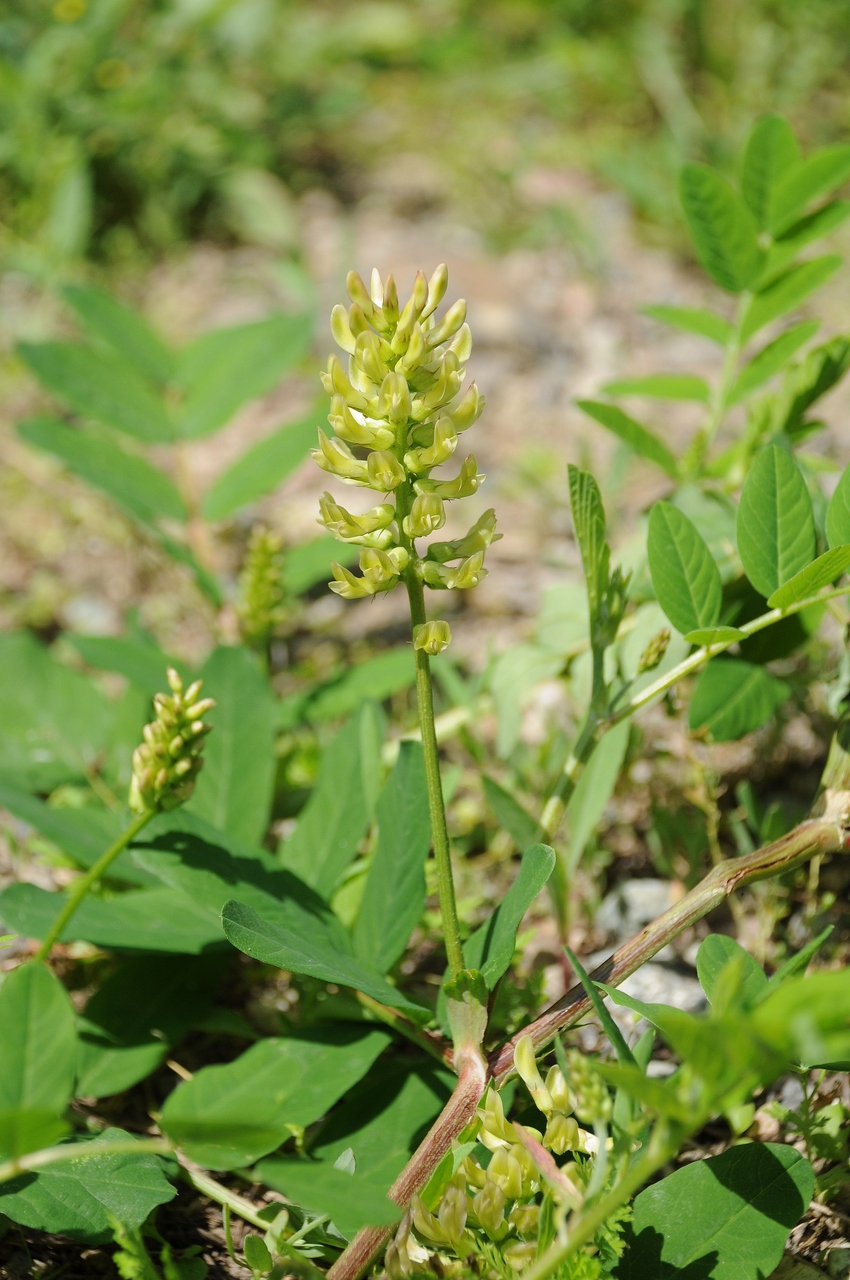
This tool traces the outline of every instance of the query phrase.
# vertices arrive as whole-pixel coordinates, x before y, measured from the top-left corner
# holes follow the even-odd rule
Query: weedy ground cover
[[[452,666],[446,593],[475,590],[497,535],[496,511],[473,506],[484,480],[463,436],[474,441],[485,398],[464,376],[473,341],[462,300],[447,306],[448,272],[419,273],[406,300],[391,277],[348,275],[349,306],[335,306],[330,323],[338,348],[322,378],[330,409],[312,458],[331,479],[318,514],[330,537],[294,553],[267,527],[253,531],[238,587],[218,577],[209,549],[219,523],[274,486],[304,455],[316,418],[285,428],[242,458],[201,498],[174,482],[181,441],[218,429],[241,403],[270,386],[302,349],[304,323],[284,318],[210,335],[178,354],[110,295],[85,287],[65,291],[88,334],[84,342],[23,345],[20,354],[57,407],[20,425],[20,436],[108,495],[192,573],[220,613],[221,642],[198,673],[178,669],[138,627],[123,638],[74,640],[84,668],[71,666],[23,631],[1,637],[0,804],[43,836],[45,852],[74,872],[53,892],[23,879],[0,892],[0,916],[17,957],[0,986],[0,1207],[8,1239],[19,1229],[113,1248],[120,1275],[201,1280],[207,1267],[198,1250],[175,1250],[157,1213],[185,1185],[220,1206],[233,1263],[256,1276],[471,1275],[514,1277],[770,1276],[810,1202],[840,1212],[847,1186],[846,1108],[820,1088],[850,1061],[850,990],[838,903],[816,898],[818,868],[850,844],[850,748],[845,661],[831,692],[828,754],[804,815],[740,790],[742,815],[720,812],[716,784],[703,773],[704,845],[656,817],[658,864],[674,864],[682,891],[670,908],[590,970],[573,945],[593,835],[625,764],[633,718],[654,703],[700,738],[734,742],[813,702],[829,656],[818,630],[845,614],[850,562],[850,468],[827,491],[828,462],[805,446],[820,426],[816,406],[850,364],[848,338],[816,339],[817,323],[794,314],[841,263],[809,249],[850,213],[833,195],[848,175],[846,147],[803,153],[784,119],[768,115],[753,129],[736,187],[709,166],[685,167],[681,200],[699,260],[726,296],[713,311],[653,304],[654,318],[721,345],[725,359],[717,386],[681,373],[619,380],[581,408],[665,476],[665,496],[647,512],[645,548],[628,569],[614,562],[600,489],[590,470],[570,464],[567,487],[585,586],[564,596],[566,628],[496,660],[477,681]],[[347,601],[405,592],[410,624],[398,650],[283,700],[275,695],[273,638],[285,631],[298,593],[330,561],[331,589]],[[619,991],[625,978],[750,885],[770,880],[791,896],[802,868],[814,900],[808,932],[770,972],[725,930],[703,930],[695,964],[708,1009],[700,1014]],[[520,853],[505,893],[473,928],[455,887],[476,873],[450,840],[441,744],[461,735],[498,825]],[[535,761],[516,744],[508,688],[533,672],[564,681],[577,709],[573,735],[553,733]],[[571,989],[549,1006],[518,966],[522,920],[546,888]],[[679,457],[631,400],[704,405],[704,421]],[[291,740],[319,722],[330,726],[309,797],[291,785]],[[800,1080],[800,1104],[775,1111],[777,1140],[765,1141],[755,1113],[777,1079]],[[284,982],[297,996],[297,1013],[261,1026],[250,996]],[[416,730],[389,735],[385,699],[412,684],[419,716]],[[708,1125],[721,1125],[722,1151],[690,1164],[680,1155]],[[640,1016],[647,1030],[628,1038],[610,1010],[619,1005]],[[464,503],[476,517],[453,539],[440,534]],[[577,1026],[597,1024],[604,1050],[584,1052]],[[478,730],[483,706],[496,708],[496,744]],[[233,1218],[250,1226],[235,1251]],[[97,672],[121,674],[120,693]]]

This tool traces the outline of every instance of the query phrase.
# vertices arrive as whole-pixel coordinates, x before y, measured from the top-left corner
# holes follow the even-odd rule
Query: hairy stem
[[[66,902],[48,931],[34,957],[38,961],[44,961],[49,955],[52,948],[86,896],[95,883],[105,874],[111,864],[151,819],[155,816],[153,810],[146,810],[135,817],[114,843],[85,874],[73,882]]]

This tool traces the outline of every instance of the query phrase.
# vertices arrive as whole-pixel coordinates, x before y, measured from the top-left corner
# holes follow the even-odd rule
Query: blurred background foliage
[[[728,166],[753,118],[766,108],[786,113],[808,147],[846,136],[848,109],[846,84],[850,34],[845,0],[439,0],[56,0],[5,0],[0,17],[0,250],[6,263],[44,280],[75,258],[87,256],[109,268],[138,265],[195,238],[254,243],[292,253],[298,245],[293,197],[308,188],[326,187],[348,204],[363,194],[364,175],[404,153],[436,158],[449,179],[447,197],[501,248],[571,228],[526,227],[514,190],[524,170],[535,162],[585,168],[623,190],[650,233],[678,225],[673,179],[685,155]]]

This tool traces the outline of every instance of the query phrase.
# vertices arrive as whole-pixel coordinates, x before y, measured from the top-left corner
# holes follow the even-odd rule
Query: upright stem
[[[64,929],[93,885],[103,876],[111,864],[151,819],[154,815],[154,811],[146,810],[136,817],[121,834],[115,842],[87,872],[73,883],[66,902],[48,931],[34,957],[38,961],[43,961],[48,957],[53,946],[59,939]]]
[[[435,726],[429,656],[421,649],[414,649],[417,695],[432,836],[436,868],[443,933],[450,973],[453,977],[464,967],[451,864],[450,847],[441,782],[438,747]],[[413,629],[425,623],[424,587],[421,579],[412,571],[406,577]]]

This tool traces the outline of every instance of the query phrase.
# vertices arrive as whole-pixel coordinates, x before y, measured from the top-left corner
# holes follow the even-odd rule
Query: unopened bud
[[[581,1140],[579,1126],[574,1118],[555,1111],[550,1117],[543,1139],[543,1145],[551,1150],[557,1155],[562,1155],[569,1151],[573,1151],[579,1148]]]
[[[411,399],[408,384],[403,374],[398,372],[391,372],[386,374],[381,385],[379,400],[379,411],[382,416],[389,419],[395,425],[404,424],[409,419],[411,412]]]
[[[422,313],[422,318],[426,318],[434,312],[442,300],[448,287],[448,268],[444,262],[436,268],[428,283],[427,300]]]
[[[465,300],[459,298],[450,308],[441,321],[428,335],[429,346],[434,347],[444,342],[457,333],[465,321],[467,312],[467,305]]]
[[[344,306],[337,304],[331,312],[330,325],[333,338],[340,347],[349,354],[353,354],[355,349],[355,336],[352,332],[348,312]]]
[[[202,752],[203,739],[211,726],[191,717],[214,708],[214,699],[204,699],[188,707],[181,676],[172,667],[166,672],[171,694],[158,693],[154,699],[156,719],[143,728],[143,741],[132,754],[133,773],[128,803],[135,812],[168,811],[185,802],[191,794],[203,763]],[[195,700],[200,692],[201,682],[196,681],[189,688]]]
[[[520,1235],[528,1235],[536,1233],[539,1225],[540,1211],[540,1206],[535,1204],[516,1205],[510,1213],[508,1221]]]
[[[415,628],[413,634],[414,648],[425,652],[431,656],[435,656],[447,649],[452,639],[451,629],[447,622],[439,620],[427,622]]]
[[[671,632],[669,627],[663,627],[649,642],[639,659],[637,670],[638,675],[655,669],[663,659],[670,641]]]
[[[498,1185],[504,1193],[507,1199],[518,1199],[523,1193],[523,1169],[513,1152],[504,1147],[499,1147],[493,1154],[487,1169],[487,1178]]]
[[[452,1182],[445,1189],[438,1211],[438,1220],[445,1235],[453,1245],[457,1245],[463,1235],[466,1226],[467,1214],[467,1199],[465,1189]]]
[[[503,1221],[506,1201],[505,1194],[499,1185],[491,1181],[485,1181],[485,1185],[473,1198],[473,1211],[477,1220],[484,1229],[491,1233],[497,1232]]]
[[[532,1263],[537,1255],[537,1241],[516,1241],[503,1247],[503,1255],[510,1268],[517,1272],[522,1272]]]
[[[592,1061],[576,1050],[569,1050],[567,1054],[570,1077],[569,1082],[575,1098],[575,1110],[577,1117],[585,1123],[593,1124],[609,1121],[612,1111],[612,1102],[607,1086],[595,1068]]]
[[[568,1115],[573,1110],[572,1101],[568,1084],[559,1066],[555,1065],[548,1070],[545,1083],[552,1099],[555,1110]]]
[[[374,305],[365,284],[359,274],[353,270],[348,272],[346,279],[346,287],[350,298],[361,310],[365,317],[371,318],[374,310]]]

